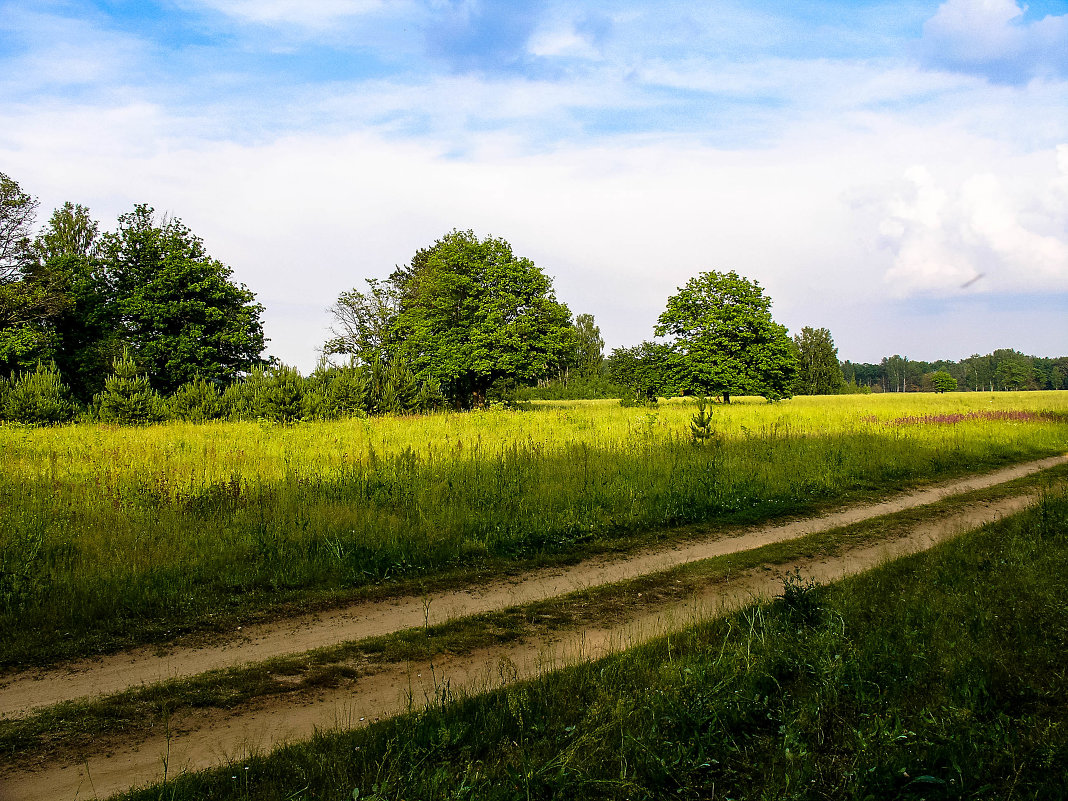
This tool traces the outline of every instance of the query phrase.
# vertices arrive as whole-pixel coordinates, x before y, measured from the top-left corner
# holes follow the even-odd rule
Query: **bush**
[[[259,395],[266,387],[268,377],[266,369],[261,366],[254,366],[248,375],[228,385],[221,395],[222,412],[224,417],[231,420],[255,420],[259,413]]]
[[[113,362],[113,373],[106,379],[103,391],[94,397],[94,406],[98,419],[104,422],[132,425],[145,424],[158,421],[163,418],[164,404],[158,393],[151,387],[147,375],[140,373],[128,349],[124,349],[123,355]]]
[[[75,410],[69,388],[64,384],[54,363],[38,363],[34,372],[22,374],[11,382],[4,382],[5,387],[2,394],[4,419],[34,425],[46,425],[69,421],[73,418]]]
[[[259,417],[270,421],[288,424],[304,419],[305,380],[295,367],[282,365],[268,371],[261,389],[256,397],[255,406]]]
[[[222,400],[218,387],[210,382],[198,378],[179,387],[166,403],[169,416],[175,419],[197,423],[221,418],[224,412]]]
[[[309,379],[311,385],[306,393],[304,404],[306,417],[318,419],[333,419],[353,417],[362,417],[366,415],[365,401],[368,380],[365,368],[353,361],[346,365],[333,367],[322,362]]]

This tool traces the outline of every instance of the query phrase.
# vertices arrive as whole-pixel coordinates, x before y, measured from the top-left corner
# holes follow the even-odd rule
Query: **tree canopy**
[[[344,292],[335,306],[335,336],[325,345],[328,352],[353,354],[364,363],[400,361],[411,368],[421,382],[437,386],[457,406],[481,405],[493,383],[503,379],[527,384],[548,373],[571,355],[575,344],[569,309],[555,298],[551,280],[528,259],[515,256],[506,240],[490,236],[480,239],[471,231],[453,231],[415,254],[409,265],[396,269],[386,282],[368,281],[368,292]]]
[[[701,272],[667,300],[667,308],[659,317],[655,332],[658,337],[672,337],[671,345],[678,357],[678,389],[683,392],[720,395],[728,403],[732,395],[746,394],[761,395],[771,400],[790,396],[796,370],[796,356],[786,329],[772,319],[770,311],[771,301],[757,282],[745,278],[733,272]]]
[[[139,205],[131,212],[120,216],[117,231],[103,235],[100,247],[108,287],[114,298],[115,322],[121,338],[157,390],[168,392],[197,377],[218,383],[229,381],[259,362],[265,341],[261,322],[263,307],[254,301],[254,294],[243,285],[233,284],[231,269],[207,255],[202,241],[176,218],[157,221],[151,206]]]
[[[837,354],[837,349],[829,330],[825,328],[814,329],[806,326],[793,339],[798,359],[798,370],[795,385],[795,392],[800,395],[812,395],[835,394],[841,391],[845,382]]]

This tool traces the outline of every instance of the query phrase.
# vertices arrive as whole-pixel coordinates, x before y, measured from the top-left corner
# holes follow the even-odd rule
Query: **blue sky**
[[[777,318],[795,331],[804,325],[830,327],[844,359],[874,361],[893,352],[927,360],[1010,346],[1044,356],[1068,351],[1068,1],[952,0],[945,2],[488,2],[484,0],[223,0],[0,2],[0,168],[52,209],[67,199],[88,205],[105,228],[138,201],[182,218],[266,305],[270,353],[308,370],[326,336],[327,308],[340,292],[388,271],[453,227],[501,235],[555,278],[558,295],[576,312],[593,312],[610,347],[647,339],[668,295],[701,269],[735,269],[767,287]]]

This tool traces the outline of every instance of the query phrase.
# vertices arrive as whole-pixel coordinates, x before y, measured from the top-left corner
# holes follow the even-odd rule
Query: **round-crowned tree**
[[[700,395],[720,395],[728,404],[732,395],[762,395],[770,401],[790,396],[796,370],[796,356],[785,327],[775,322],[770,313],[771,302],[758,283],[731,272],[708,271],[697,275],[668,300],[666,309],[660,316],[655,330],[657,337],[671,337],[671,345],[677,356],[677,390]]]
[[[364,364],[403,365],[412,371],[418,382],[441,393],[457,407],[482,406],[488,389],[502,378],[521,383],[535,381],[563,362],[575,348],[569,308],[555,299],[551,279],[528,259],[515,256],[509,243],[498,237],[479,238],[471,231],[453,230],[429,247],[418,251],[407,266],[397,269],[385,282],[369,281],[368,292],[344,292],[334,309],[336,324],[326,351],[353,355]]]
[[[231,281],[232,271],[206,253],[203,242],[176,218],[157,221],[152,208],[139,204],[132,212],[120,216],[118,230],[101,237],[100,252],[110,290],[114,297],[114,316],[120,341],[128,346],[156,390],[167,393],[198,377],[222,385],[260,363],[265,342],[261,318],[264,310],[249,289]]]

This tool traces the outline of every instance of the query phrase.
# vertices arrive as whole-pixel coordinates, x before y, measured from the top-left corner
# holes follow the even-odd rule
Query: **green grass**
[[[800,398],[776,405],[741,403],[715,408],[716,445],[694,448],[687,433],[693,403],[674,401],[652,411],[596,402],[543,405],[533,412],[493,412],[311,424],[288,428],[250,424],[166,425],[138,429],[83,425],[51,429],[0,429],[0,669],[48,662],[212,630],[302,606],[333,605],[373,587],[416,580],[433,583],[475,571],[494,572],[652,542],[663,528],[703,522],[736,523],[807,513],[901,488],[1061,452],[1068,437],[1068,392]],[[1042,411],[1035,420],[973,419],[955,424],[897,423],[900,418],[977,411]]]
[[[478,696],[450,701],[445,694],[425,710],[354,732],[330,733],[277,753],[124,796],[129,799],[578,799],[730,798],[739,799],[986,799],[1062,799],[1068,792],[1068,678],[1064,656],[1068,648],[1068,495],[1048,495],[1037,508],[833,586],[815,587],[798,578],[785,588],[783,597],[606,659]]]
[[[244,667],[213,671],[194,677],[134,689],[108,697],[56,705],[24,719],[0,721],[0,753],[10,759],[39,761],[98,747],[101,737],[112,733],[127,739],[139,730],[147,735],[165,725],[168,717],[185,709],[236,709],[253,698],[284,695],[297,698],[325,687],[335,687],[381,664],[427,660],[444,653],[457,654],[527,638],[543,639],[559,630],[608,625],[694,597],[710,585],[755,568],[836,556],[855,548],[904,536],[922,525],[947,518],[963,508],[1051,488],[1068,480],[1068,464],[997,486],[948,498],[939,502],[787,541],[696,562],[628,581],[591,588],[552,599],[430,626],[333,646]]]

